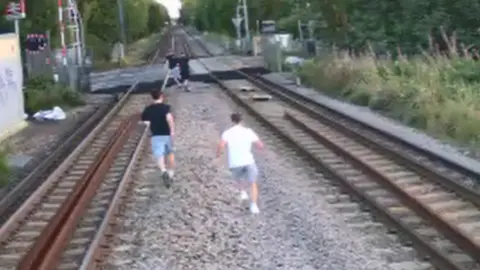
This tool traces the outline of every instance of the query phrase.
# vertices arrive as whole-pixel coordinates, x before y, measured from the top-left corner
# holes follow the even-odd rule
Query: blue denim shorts
[[[151,142],[152,152],[155,158],[159,158],[166,155],[173,153],[173,146],[172,141],[170,136],[152,136],[151,138]]]

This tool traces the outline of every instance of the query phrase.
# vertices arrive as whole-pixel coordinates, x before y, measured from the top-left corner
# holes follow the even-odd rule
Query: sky
[[[179,16],[179,10],[181,7],[181,5],[180,0],[156,0],[159,2],[164,5],[167,9],[171,18],[178,18]]]

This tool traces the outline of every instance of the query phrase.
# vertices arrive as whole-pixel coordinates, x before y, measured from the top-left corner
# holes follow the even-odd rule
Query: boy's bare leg
[[[190,88],[188,84],[188,79],[186,79],[183,84],[185,91],[190,92]]]
[[[174,153],[169,153],[167,157],[168,161],[168,171],[171,178],[173,178],[174,174],[175,164],[175,157]]]
[[[257,204],[258,196],[258,186],[256,182],[253,182],[251,185],[251,198],[253,203],[256,204]]]
[[[246,190],[247,190],[248,186],[249,186],[247,181],[243,179],[238,181],[237,180],[236,186],[240,191],[240,199],[243,200],[247,200],[248,198],[248,194]]]
[[[165,160],[164,156],[162,156],[158,158],[157,161],[157,165],[161,171],[161,172],[165,172],[166,170]]]
[[[258,173],[256,165],[253,165],[248,168],[248,176],[251,187],[251,200],[250,211],[254,214],[260,213],[259,212],[259,210],[257,202],[258,202],[258,186],[257,181]]]
[[[256,182],[254,180],[251,184],[251,200],[250,211],[254,214],[256,214],[260,212],[257,202],[258,198],[258,186]]]
[[[176,83],[178,87],[181,87],[182,85],[179,81],[177,77],[173,77],[173,78]]]

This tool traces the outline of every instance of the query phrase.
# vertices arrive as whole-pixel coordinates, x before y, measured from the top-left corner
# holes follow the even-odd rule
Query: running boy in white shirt
[[[221,156],[225,146],[227,146],[229,167],[233,177],[241,191],[241,199],[244,200],[248,199],[248,195],[246,191],[249,182],[251,187],[251,202],[250,209],[252,213],[259,213],[259,209],[257,204],[258,194],[257,178],[258,172],[252,151],[252,144],[255,144],[259,149],[263,149],[263,144],[252,129],[245,127],[241,124],[241,115],[236,113],[231,115],[231,121],[233,122],[234,126],[223,132],[220,142],[217,149],[217,159]]]

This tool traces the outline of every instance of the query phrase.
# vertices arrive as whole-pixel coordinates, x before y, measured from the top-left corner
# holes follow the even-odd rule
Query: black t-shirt
[[[166,58],[168,62],[169,66],[169,70],[170,69],[176,68],[175,67],[177,63],[176,58],[175,59],[174,55],[167,55]]]
[[[153,136],[170,136],[170,128],[167,121],[166,116],[171,111],[170,105],[161,103],[156,103],[150,105],[143,110],[141,117],[142,121],[150,121],[150,129]]]
[[[189,73],[189,58],[185,56],[181,57],[180,56],[177,60],[177,62],[180,66],[180,73],[183,74],[188,75]]]

